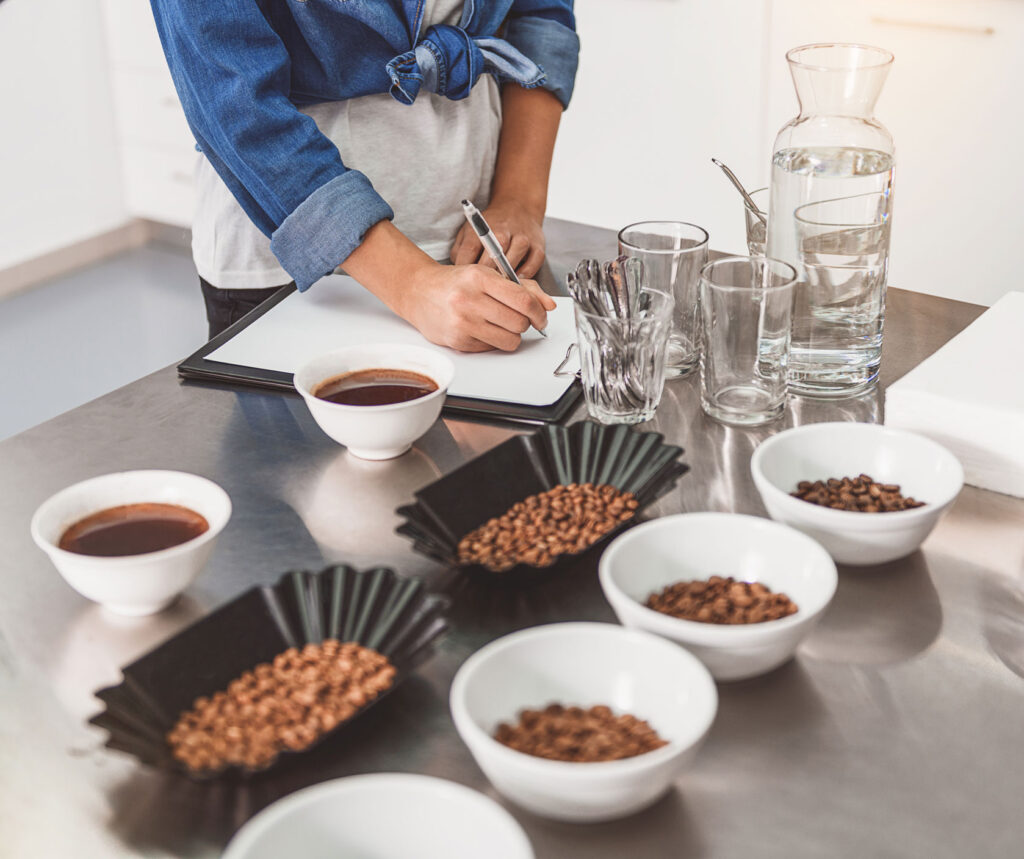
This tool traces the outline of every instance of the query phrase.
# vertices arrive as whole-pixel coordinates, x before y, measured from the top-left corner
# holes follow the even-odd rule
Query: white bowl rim
[[[832,518],[837,528],[843,523],[859,522],[861,527],[884,530],[902,527],[917,519],[925,519],[944,509],[957,497],[964,485],[963,466],[954,454],[937,442],[920,434],[883,425],[849,421],[816,423],[786,429],[761,442],[752,454],[750,468],[755,483],[762,492],[770,492],[778,502],[786,505],[797,514],[818,515]],[[819,433],[840,427],[845,431],[862,433],[866,435],[883,435],[901,437],[932,448],[934,454],[952,464],[958,476],[956,489],[937,500],[928,501],[921,507],[898,511],[892,511],[876,516],[855,511],[837,510],[798,499],[776,486],[763,472],[761,462],[775,447],[797,435]]]
[[[230,859],[243,856],[245,851],[251,850],[272,826],[295,809],[315,800],[320,796],[339,792],[343,794],[359,788],[371,782],[382,784],[389,782],[404,786],[416,783],[416,790],[447,791],[449,796],[458,795],[482,806],[486,806],[497,813],[497,817],[509,825],[509,832],[516,831],[521,841],[518,846],[524,849],[524,856],[535,856],[532,845],[521,826],[503,806],[483,793],[461,783],[442,778],[416,773],[380,772],[360,774],[333,779],[300,789],[275,801],[244,823],[231,839],[224,851],[222,859]]]
[[[682,633],[698,634],[702,638],[716,636],[739,643],[736,639],[742,638],[746,640],[772,636],[776,633],[810,621],[822,613],[831,602],[838,586],[838,572],[835,562],[820,543],[797,529],[775,520],[746,514],[707,511],[676,514],[651,520],[629,529],[614,540],[603,553],[599,562],[599,580],[603,588],[632,603],[641,609],[646,621],[659,628],[667,635]],[[831,586],[822,604],[813,610],[805,610],[798,603],[798,611],[792,615],[774,620],[748,624],[715,624],[677,618],[649,608],[624,592],[613,579],[611,568],[615,554],[632,540],[641,538],[647,532],[670,527],[682,520],[692,523],[701,519],[729,520],[751,527],[782,531],[795,541],[803,543],[813,552],[820,555],[824,569],[828,569]]]
[[[39,548],[53,557],[71,559],[80,564],[102,566],[134,564],[141,560],[160,560],[193,550],[217,537],[229,522],[233,508],[229,494],[213,480],[191,472],[167,469],[138,469],[102,474],[74,483],[56,492],[41,503],[33,515],[30,525],[31,536]],[[206,483],[225,505],[224,518],[218,523],[211,523],[207,518],[208,526],[206,531],[182,543],[158,551],[120,556],[94,556],[67,551],[42,536],[41,522],[51,508],[65,496],[94,484],[121,478],[127,475],[137,475],[156,478],[172,475]],[[110,507],[98,507],[95,514]],[[79,520],[86,518],[90,513],[82,516]]]
[[[454,363],[445,355],[437,350],[414,344],[376,342],[372,343],[353,345],[318,354],[310,358],[293,373],[293,385],[296,390],[305,400],[315,402],[319,407],[341,413],[364,414],[406,409],[427,403],[439,397],[444,397],[455,375]],[[309,387],[300,383],[300,377],[306,373],[311,365],[323,361],[327,361],[364,353],[371,349],[387,349],[389,348],[415,351],[442,362],[446,370],[447,380],[431,378],[438,386],[436,390],[415,399],[396,403],[376,405],[353,405],[330,402],[316,397]],[[350,372],[358,372],[359,368],[334,374],[339,375]],[[368,366],[362,369],[377,369],[379,364],[372,367]],[[320,382],[334,377],[328,376]],[[398,367],[391,369],[403,369]]]
[[[645,770],[681,755],[702,739],[710,729],[717,714],[718,696],[714,679],[703,663],[685,649],[650,632],[614,623],[592,622],[558,622],[530,627],[502,636],[476,651],[460,666],[453,680],[449,697],[450,709],[457,728],[461,726],[471,734],[477,742],[485,742],[498,756],[514,766],[531,766],[554,775],[588,777],[611,777]],[[686,742],[668,738],[666,746],[632,757],[609,761],[577,762],[552,760],[517,751],[497,741],[480,727],[468,711],[464,702],[465,690],[471,676],[486,659],[526,639],[560,634],[577,630],[633,638],[663,649],[680,658],[698,673],[698,685],[705,685],[708,696],[708,715],[694,736]]]

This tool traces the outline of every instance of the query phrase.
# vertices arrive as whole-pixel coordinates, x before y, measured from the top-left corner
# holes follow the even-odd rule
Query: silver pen
[[[471,201],[463,199],[461,203],[466,218],[480,239],[485,249],[497,266],[499,271],[508,279],[514,283],[522,285],[514,269],[505,255],[500,245],[483,216]],[[535,328],[542,337],[548,336],[544,330]]]

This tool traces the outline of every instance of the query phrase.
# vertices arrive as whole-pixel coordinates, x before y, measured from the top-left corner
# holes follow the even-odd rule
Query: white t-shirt
[[[492,75],[483,75],[465,100],[456,101],[422,90],[412,105],[402,104],[386,93],[301,108],[336,145],[346,166],[363,172],[395,212],[394,224],[433,259],[447,259],[456,234],[465,221],[459,201],[468,197],[482,210],[489,200],[501,123],[500,91]],[[197,167],[197,203],[193,223],[192,253],[199,275],[221,289],[252,289],[279,286],[292,281],[270,250],[270,241],[250,220],[204,156]],[[434,24],[457,25],[465,0],[426,0],[422,30]]]

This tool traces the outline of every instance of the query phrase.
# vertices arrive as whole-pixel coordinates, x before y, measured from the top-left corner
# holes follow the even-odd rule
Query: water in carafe
[[[891,197],[894,173],[894,159],[891,153],[848,147],[782,149],[773,156],[767,255],[796,265],[800,263],[796,240],[796,228],[772,230],[772,225],[792,221],[795,209],[808,203],[860,195],[873,192],[884,193]]]
[[[894,168],[892,137],[871,115],[893,57],[883,50],[850,45],[816,45],[795,49],[787,54],[802,112],[779,132],[773,156],[766,254],[794,265],[800,275],[795,297],[789,378],[792,391],[826,397],[856,395],[872,385],[877,378],[880,362]],[[803,247],[795,212],[810,203],[848,199],[863,200],[870,196],[881,220],[865,220],[861,204],[831,214],[834,228],[806,229]],[[867,239],[875,248],[866,257],[855,245]],[[830,245],[843,253],[820,253],[821,248]],[[857,229],[870,231],[858,240]]]

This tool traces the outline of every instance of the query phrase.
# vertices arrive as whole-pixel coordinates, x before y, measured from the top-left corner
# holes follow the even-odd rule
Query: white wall
[[[563,120],[556,149],[549,196],[550,215],[613,228],[643,219],[677,219],[698,223],[709,231],[714,248],[744,252],[742,201],[710,159],[714,155],[730,165],[752,189],[766,183],[770,154],[752,131],[763,126],[763,54],[768,3],[757,0],[578,0],[575,6],[582,49],[575,93]]]
[[[127,221],[119,173],[112,102],[99,0],[6,0],[0,4],[0,198],[0,270],[117,227]]]

